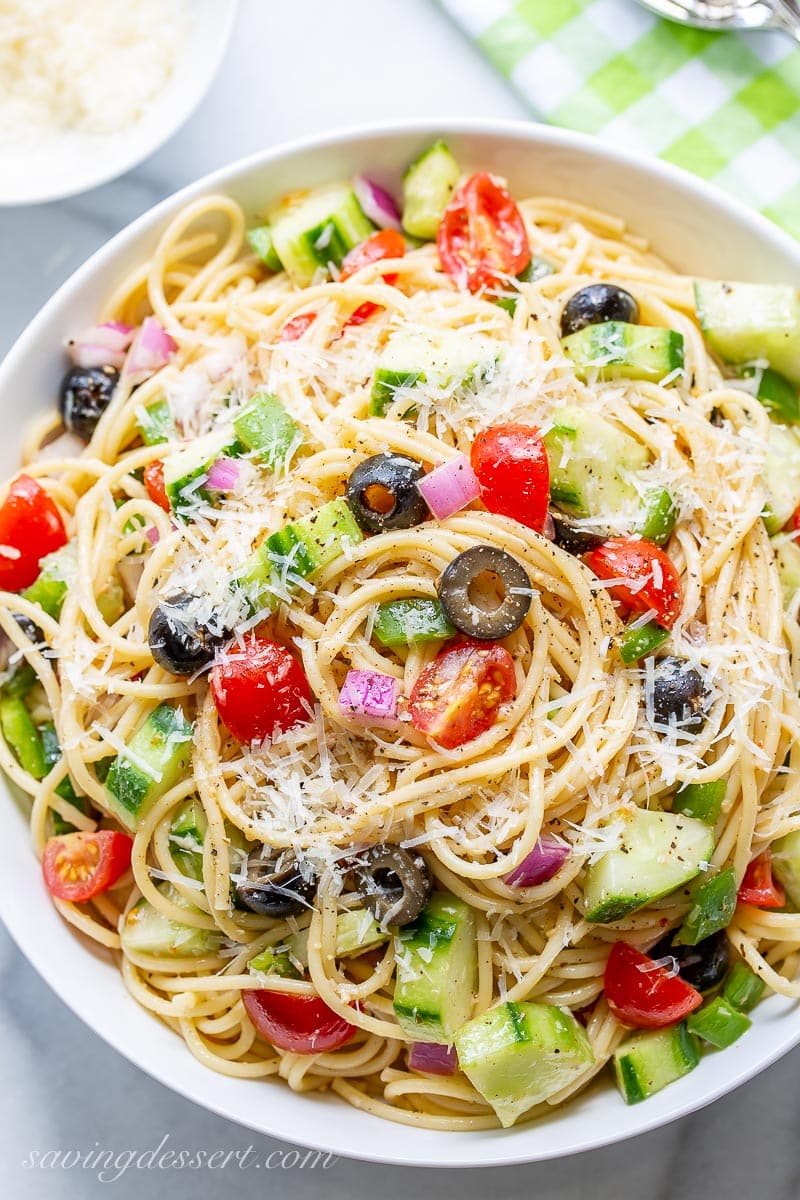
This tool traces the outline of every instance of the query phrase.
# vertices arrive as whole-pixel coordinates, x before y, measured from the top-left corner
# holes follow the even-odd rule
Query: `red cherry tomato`
[[[281,329],[280,336],[280,341],[291,341],[298,340],[310,327],[316,319],[316,313],[302,313],[289,320]]]
[[[382,310],[382,306],[366,301],[354,311],[344,324],[343,328],[355,326],[359,326],[369,319],[376,313]]]
[[[216,664],[210,673],[211,692],[220,718],[233,735],[241,742],[260,740],[310,720],[313,706],[313,696],[302,668],[285,646],[253,634],[245,639],[244,649],[234,646],[225,660]]]
[[[316,1054],[336,1049],[350,1041],[358,1029],[336,1013],[319,998],[275,991],[247,989],[242,992],[244,1006],[250,1019],[260,1035],[279,1049],[301,1054]]]
[[[702,1004],[702,995],[677,975],[671,976],[664,967],[655,965],[654,960],[624,941],[618,941],[614,945],[608,958],[604,976],[605,995],[611,1012],[623,1024],[638,1028],[653,1029],[675,1024]]]
[[[401,233],[393,229],[385,229],[372,234],[364,241],[348,252],[342,263],[340,281],[345,281],[354,274],[372,263],[386,259],[402,258],[405,254],[405,242]],[[393,284],[397,281],[396,273],[383,276],[385,282]]]
[[[626,583],[614,583],[608,589],[613,598],[633,612],[654,611],[657,623],[671,630],[680,614],[683,601],[683,591],[680,577],[673,563],[657,545],[646,539],[611,538],[585,555],[585,561],[599,579],[623,579]]]
[[[800,530],[800,505],[792,515],[784,528],[792,531],[796,531]]]
[[[506,188],[489,174],[478,172],[457,189],[446,209],[438,229],[437,244],[439,256],[444,271],[452,277],[460,287],[474,293],[484,288],[492,289],[501,285],[510,276],[517,276],[530,263],[531,251],[522,216]]]
[[[158,460],[148,464],[145,468],[143,475],[145,487],[149,497],[154,503],[167,512],[171,511],[170,503],[166,492],[164,474],[164,465],[162,461]]]
[[[421,672],[411,691],[408,709],[414,727],[447,749],[455,748],[471,740],[491,727],[496,718],[499,707],[513,698],[517,689],[513,661],[508,651],[500,645],[465,641],[443,651]]]
[[[51,894],[60,899],[77,903],[84,902],[112,887],[130,867],[133,838],[119,831],[102,830],[95,832],[78,831],[48,839],[43,855],[42,866],[45,883]]]
[[[62,518],[56,506],[45,490],[32,477],[22,474],[12,483],[7,496],[0,509],[0,590],[18,592],[32,584],[39,574],[41,558],[65,545],[68,540]]]
[[[481,486],[481,498],[488,511],[515,519],[525,526],[541,532],[544,526],[548,511],[549,491],[549,463],[543,441],[537,429],[519,424],[510,423],[489,428],[477,436],[471,448],[471,464]]]
[[[737,902],[750,904],[763,908],[782,908],[786,900],[784,889],[773,879],[771,861],[771,850],[767,849],[749,863],[737,894]]]

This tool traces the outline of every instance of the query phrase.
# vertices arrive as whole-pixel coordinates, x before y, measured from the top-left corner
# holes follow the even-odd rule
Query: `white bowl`
[[[5,430],[19,429],[35,410],[53,406],[64,365],[62,345],[70,333],[93,320],[98,307],[123,273],[148,255],[166,221],[181,206],[203,194],[226,190],[255,213],[285,192],[349,176],[363,168],[397,189],[404,165],[436,136],[445,136],[463,167],[488,169],[507,176],[516,196],[546,193],[586,202],[622,216],[680,270],[708,276],[800,283],[800,246],[764,219],[687,174],[580,136],[531,124],[444,121],[348,131],[262,153],[210,175],[154,208],[101,249],[62,287],[23,334],[0,369],[0,410]],[[355,1110],[332,1096],[295,1095],[281,1082],[238,1081],[208,1071],[193,1058],[178,1037],[130,999],[110,958],[87,944],[61,921],[38,880],[38,869],[22,814],[10,793],[0,801],[0,836],[4,849],[0,886],[0,914],[22,951],[59,996],[109,1044],[161,1082],[212,1111],[264,1133],[347,1156],[407,1165],[480,1166],[544,1160],[607,1144],[658,1127],[725,1094],[800,1043],[800,1007],[774,996],[755,1010],[752,1029],[730,1049],[706,1056],[694,1072],[640,1105],[626,1108],[609,1078],[538,1122],[511,1130],[470,1133],[437,1133],[382,1121]],[[8,435],[0,448],[0,473],[4,476],[17,468],[16,438]]]
[[[200,104],[218,71],[229,41],[239,0],[191,0],[188,35],[177,51],[174,71],[164,88],[147,107],[142,116],[133,126],[112,135],[92,137],[67,131],[40,148],[0,148],[0,206],[25,205],[50,201],[83,192],[120,176],[152,154],[178,130]]]

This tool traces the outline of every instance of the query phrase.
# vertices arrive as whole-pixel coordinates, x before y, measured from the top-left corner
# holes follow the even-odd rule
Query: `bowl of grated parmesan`
[[[0,0],[0,206],[45,202],[84,191],[119,176],[160,147],[184,123],[203,99],[222,61],[234,21],[238,0],[138,0],[129,4],[110,4],[103,0]]]

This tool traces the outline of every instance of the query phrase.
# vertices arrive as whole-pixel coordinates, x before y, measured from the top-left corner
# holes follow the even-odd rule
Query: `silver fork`
[[[800,42],[800,8],[795,0],[638,0],[646,7],[661,16],[677,22],[711,30],[738,30],[742,31],[777,30],[790,35]]]

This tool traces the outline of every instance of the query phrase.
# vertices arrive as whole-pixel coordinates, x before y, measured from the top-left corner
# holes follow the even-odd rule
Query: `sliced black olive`
[[[552,518],[555,530],[554,541],[559,547],[572,554],[578,556],[588,552],[612,536],[610,531],[599,533],[589,531],[576,524],[563,514],[551,509],[550,514]]]
[[[305,878],[296,861],[287,854],[276,854],[267,846],[262,850],[252,851],[247,860],[245,881],[234,883],[235,898],[238,905],[254,913],[279,918],[297,915],[312,906],[316,895],[317,881],[315,877]]]
[[[43,633],[39,626],[29,617],[20,613],[14,613],[13,617],[16,623],[21,630],[30,641],[35,644],[40,644],[44,639]]]
[[[119,372],[111,365],[85,368],[75,367],[67,372],[62,381],[60,389],[60,413],[66,429],[86,441],[90,440],[100,419],[111,401],[113,393],[119,379]]]
[[[655,666],[653,692],[653,708],[656,721],[668,726],[674,718],[681,730],[698,730],[705,721],[706,694],[703,680],[699,672],[684,660],[674,656],[668,656],[658,661]]]
[[[630,323],[638,323],[639,311],[637,303],[630,293],[614,284],[604,283],[596,283],[588,286],[573,294],[564,307],[561,317],[561,336],[568,336],[589,325],[615,321]]]
[[[532,593],[531,580],[523,566],[507,552],[490,545],[477,545],[463,552],[450,562],[443,572],[438,585],[439,600],[449,620],[463,634],[481,640],[497,640],[510,635],[522,624],[530,608]]]
[[[425,475],[422,465],[414,460],[399,454],[383,453],[371,457],[360,463],[350,475],[346,489],[346,499],[359,525],[368,532],[379,533],[390,530],[407,529],[426,521],[430,512],[416,485]]]
[[[652,959],[661,959],[671,955],[674,959],[681,978],[702,993],[720,984],[728,971],[730,959],[729,943],[724,931],[719,931],[700,941],[697,946],[673,945],[672,934],[664,938],[648,953]]]
[[[151,616],[148,633],[148,639],[152,656],[157,663],[172,674],[180,676],[191,675],[205,667],[213,660],[216,649],[231,637],[230,631],[201,622],[192,613],[192,608],[198,606],[197,598],[181,591],[161,600]]]
[[[408,924],[417,918],[427,902],[432,890],[432,880],[424,859],[399,845],[377,844],[360,853],[354,871],[358,891],[362,897],[365,905],[377,921],[383,924],[400,926]]]

